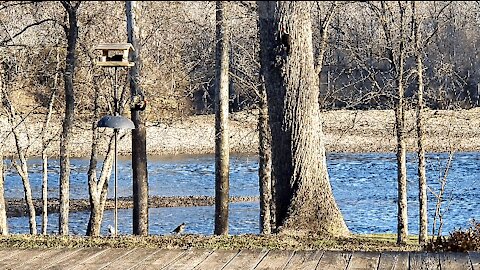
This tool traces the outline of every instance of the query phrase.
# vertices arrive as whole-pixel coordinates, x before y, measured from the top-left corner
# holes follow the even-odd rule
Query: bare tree
[[[228,234],[229,196],[229,130],[228,126],[229,102],[229,46],[228,3],[224,1],[216,1],[216,69],[215,122],[215,226],[214,233],[217,235]]]
[[[9,123],[11,127],[11,132],[14,137],[15,144],[18,160],[18,162],[12,158],[12,163],[22,180],[24,191],[25,201],[27,205],[27,209],[29,214],[29,224],[30,234],[37,235],[36,220],[36,212],[34,207],[32,194],[29,177],[27,159],[27,149],[20,138],[20,134],[17,128],[18,126],[24,119],[18,119],[17,114],[9,96],[9,92],[6,87],[2,87],[2,102],[7,115]]]
[[[69,230],[68,222],[69,218],[69,199],[70,165],[70,147],[72,140],[72,130],[74,122],[75,112],[74,76],[76,60],[76,46],[78,35],[77,12],[81,2],[72,3],[71,1],[61,1],[61,3],[68,15],[68,25],[63,25],[64,30],[67,38],[67,51],[64,75],[65,101],[65,112],[60,143],[60,177],[59,175],[60,192],[59,234],[68,236]]]
[[[428,230],[427,223],[428,225],[427,204],[428,203],[427,196],[427,185],[426,172],[425,153],[424,144],[425,138],[424,115],[424,101],[423,97],[424,89],[423,76],[424,78],[423,69],[423,53],[421,41],[420,24],[416,8],[416,1],[411,1],[412,15],[412,23],[414,34],[415,50],[415,55],[417,67],[417,79],[418,89],[417,95],[418,101],[416,115],[417,146],[418,166],[419,200],[419,244],[425,244],[428,238]]]
[[[406,68],[405,65],[407,54],[407,11],[409,5],[403,2],[394,3],[392,2],[381,1],[378,6],[369,2],[369,6],[377,17],[382,27],[386,49],[385,56],[388,61],[389,71],[393,79],[391,86],[396,92],[394,96],[395,104],[395,125],[397,144],[396,148],[397,166],[397,181],[398,185],[397,190],[398,194],[397,205],[398,203],[397,226],[397,244],[405,244],[408,234],[407,195],[406,151],[405,105],[405,85],[406,77],[405,72]]]
[[[136,235],[148,235],[148,183],[147,162],[146,141],[145,112],[144,95],[143,91],[140,87],[140,77],[141,63],[140,52],[141,48],[140,44],[140,32],[138,28],[137,18],[138,9],[136,1],[126,1],[127,30],[128,36],[128,40],[133,46],[135,50],[131,54],[132,60],[136,64],[130,68],[129,74],[130,88],[132,98],[136,103],[131,108],[131,118],[135,125],[135,129],[132,132],[132,156],[133,178],[133,199],[134,203],[133,216],[133,233]]]
[[[41,228],[43,236],[47,234],[48,218],[48,147],[52,140],[47,136],[50,124],[53,111],[53,107],[55,99],[57,94],[58,80],[58,73],[60,66],[59,51],[56,47],[56,67],[54,73],[52,92],[49,99],[48,108],[47,114],[46,114],[41,134],[42,146],[42,150],[41,154],[42,160],[42,219],[42,226]]]
[[[325,235],[346,236],[349,232],[333,196],[327,171],[324,141],[318,103],[318,79],[315,72],[313,53],[311,18],[311,2],[275,2],[258,2],[259,14],[261,63],[264,74],[267,93],[272,141],[272,164],[275,181],[276,227],[278,232],[295,234],[308,233],[320,233]]]

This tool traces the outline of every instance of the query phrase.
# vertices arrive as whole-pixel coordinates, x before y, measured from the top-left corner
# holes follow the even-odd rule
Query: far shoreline
[[[396,153],[395,119],[393,110],[335,110],[321,113],[325,147],[327,153]],[[214,155],[215,151],[214,133],[215,135],[214,115],[187,116],[163,123],[159,122],[146,122],[147,132],[146,148],[149,159],[174,159],[178,157],[200,155],[198,156]],[[426,134],[424,144],[426,153],[463,152],[480,152],[480,108],[465,110],[425,110],[425,117]],[[253,110],[229,114],[230,144],[230,155],[258,155],[257,111]],[[92,133],[90,122],[81,121],[74,127],[70,158],[90,158]],[[41,139],[34,137],[40,135],[41,123],[32,119],[26,120],[28,129],[22,131],[29,133],[33,139],[21,142],[29,149],[27,156],[31,158],[41,156]],[[408,153],[415,153],[417,143],[415,123],[415,110],[407,110],[406,115],[406,137]],[[124,137],[118,143],[118,158],[130,158],[132,146],[130,132],[123,131]],[[3,154],[10,157],[16,155],[14,147],[6,147],[15,145],[12,136],[8,136],[9,128],[7,124],[0,129],[0,134],[7,138],[3,143]],[[58,133],[52,131],[52,140],[47,152],[50,158],[58,158],[60,141]],[[103,136],[98,145],[99,153],[99,160],[105,153],[109,136],[112,132],[108,130],[102,129]],[[52,129],[58,132],[61,128],[61,119],[52,119]]]

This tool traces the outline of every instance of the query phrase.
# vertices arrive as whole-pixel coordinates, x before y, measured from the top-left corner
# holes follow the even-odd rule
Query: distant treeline
[[[396,2],[365,1],[353,2],[318,1],[313,9],[315,56],[324,48],[325,52],[324,66],[321,72],[319,101],[322,109],[392,109],[396,99],[394,86],[395,74],[400,71],[392,62],[400,53],[404,53],[407,60],[402,70],[405,74],[407,106],[414,106],[416,101],[416,78],[412,24],[400,27],[400,16],[411,16],[411,11],[400,9]],[[215,44],[215,2],[166,1],[139,1],[138,24],[141,30],[141,84],[147,95],[149,121],[184,115],[212,113],[214,108]],[[32,108],[45,111],[53,88],[62,89],[63,81],[57,77],[62,75],[67,45],[64,30],[58,22],[64,22],[65,16],[60,3],[51,1],[41,2],[1,1],[0,6],[0,57],[2,76],[19,110],[25,113]],[[477,48],[480,44],[480,4],[474,1],[426,1],[417,3],[424,56],[425,98],[428,108],[439,109],[469,108],[480,106],[480,60]],[[100,107],[107,111],[112,109],[112,71],[93,65],[97,56],[93,50],[96,44],[126,42],[125,2],[119,1],[82,2],[79,11],[79,28],[77,68],[75,72],[75,90],[77,111],[88,117],[93,105],[93,91],[101,92],[103,98]],[[256,107],[258,98],[259,74],[257,21],[256,2],[239,1],[234,4],[231,20],[231,55],[230,72],[231,112]],[[60,90],[55,107],[57,111],[63,110],[63,97]],[[126,74],[124,70],[120,72],[121,85],[125,85]],[[325,34],[327,38],[325,45],[320,41]]]

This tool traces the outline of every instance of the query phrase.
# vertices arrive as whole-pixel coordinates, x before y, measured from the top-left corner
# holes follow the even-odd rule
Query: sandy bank
[[[339,110],[322,113],[323,127],[328,152],[394,152],[396,144],[394,124],[394,112],[382,110],[356,111]],[[207,154],[214,154],[214,115],[189,116],[170,123],[147,123],[147,150],[150,155]],[[426,111],[426,149],[430,152],[443,152],[451,149],[455,151],[480,151],[480,108],[470,110],[438,111]],[[258,144],[258,136],[256,131],[257,121],[256,111],[251,111],[230,114],[230,133],[231,151],[238,153],[256,153]],[[74,157],[89,157],[91,145],[91,123],[77,123],[72,149]],[[40,133],[41,119],[27,121],[24,130],[28,130],[29,140],[26,135],[22,136],[24,145],[28,146],[30,156],[40,156],[40,139],[35,139]],[[406,113],[408,145],[409,151],[414,151],[416,143],[414,110]],[[58,120],[54,120],[52,128],[48,133],[53,138],[48,152],[53,156],[58,155],[59,135],[62,123]],[[3,120],[1,129],[5,154],[13,153],[15,149],[12,137],[8,130],[9,125]],[[130,155],[131,139],[128,131],[126,135],[119,143],[119,154],[124,155]],[[103,138],[101,149],[105,149],[107,139]],[[106,130],[105,133],[110,134],[112,130]]]

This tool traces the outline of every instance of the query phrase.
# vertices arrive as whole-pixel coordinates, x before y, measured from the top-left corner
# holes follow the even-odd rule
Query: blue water
[[[396,161],[394,154],[345,154],[327,154],[328,169],[334,195],[350,230],[355,233],[395,233],[397,204]],[[176,196],[201,195],[214,196],[214,158],[210,156],[180,156],[170,158],[150,157],[148,165],[149,183],[149,195],[166,196]],[[443,235],[457,228],[465,228],[473,218],[479,219],[480,215],[478,204],[480,197],[480,153],[456,153],[448,175],[445,193],[445,201],[442,207],[444,214]],[[196,207],[152,208],[149,212],[149,234],[167,234],[181,222],[187,222],[186,233],[201,234],[213,234],[214,206]],[[258,160],[256,156],[231,156],[230,177],[230,195],[235,196],[258,196]],[[230,234],[259,233],[259,224],[258,220],[259,206],[258,201],[250,203],[232,203],[230,209]],[[418,230],[418,204],[416,156],[412,154],[407,156],[409,231],[414,235]],[[71,177],[71,198],[88,198],[88,189],[86,175],[88,168],[88,159],[73,159]],[[442,177],[448,154],[428,154],[427,159],[427,170],[428,184],[431,190],[437,192],[440,186],[438,179]],[[132,196],[131,161],[127,159],[120,159],[118,166],[118,196]],[[5,185],[5,197],[10,198],[23,198],[23,189],[20,178],[13,170],[8,170]],[[30,174],[33,196],[39,198],[41,193],[41,167],[40,160],[32,159],[30,163]],[[70,213],[70,229],[72,234],[85,234],[89,212]],[[49,165],[49,197],[58,198],[58,161],[52,160]],[[132,234],[132,209],[119,209],[119,234]],[[25,217],[8,218],[11,233],[28,233],[28,219]],[[429,231],[431,231],[436,198],[428,191],[429,209]],[[58,214],[50,214],[48,232],[57,233]],[[113,224],[113,211],[106,211],[102,228],[105,233],[108,224]],[[109,197],[113,198],[113,175],[109,189]],[[40,217],[36,218],[40,228]]]

